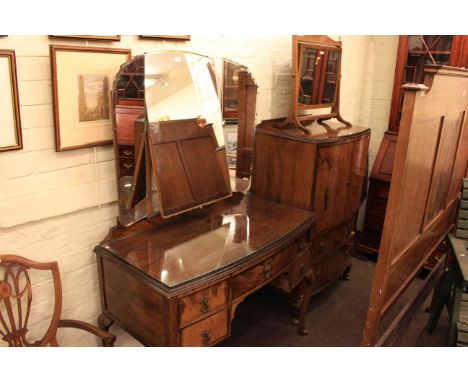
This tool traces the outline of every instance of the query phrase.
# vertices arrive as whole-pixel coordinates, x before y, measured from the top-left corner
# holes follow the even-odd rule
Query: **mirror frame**
[[[340,101],[341,66],[342,56],[342,42],[333,40],[327,36],[321,35],[293,35],[292,40],[292,95],[290,111],[284,125],[291,125],[302,130],[308,135],[310,133],[304,126],[303,122],[311,122],[316,121],[325,126],[324,121],[335,118],[346,126],[351,126],[351,124],[342,118],[339,111]],[[339,53],[334,101],[326,104],[313,104],[309,105],[299,104],[298,100],[300,89],[300,74],[302,62],[302,51],[307,48],[312,48],[319,49],[324,48],[330,50],[338,51]],[[306,110],[327,108],[331,106],[331,111],[325,114],[311,115],[301,115],[300,112]]]

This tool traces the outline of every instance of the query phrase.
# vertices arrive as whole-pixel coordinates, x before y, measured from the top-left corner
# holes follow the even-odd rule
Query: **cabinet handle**
[[[211,342],[211,338],[208,330],[203,330],[201,334],[202,340],[203,345],[207,346]]]
[[[133,166],[133,164],[124,163],[123,166],[126,170],[127,168],[127,170],[132,168]]]
[[[201,312],[204,314],[208,312],[209,310],[208,302],[208,298],[206,297],[202,297],[200,301],[201,307]]]
[[[272,274],[271,270],[271,266],[270,264],[266,264],[264,268],[265,277],[266,279],[270,278]]]
[[[127,155],[125,156],[130,156],[132,153],[133,152],[129,150],[125,150],[124,152],[123,150],[123,154]]]

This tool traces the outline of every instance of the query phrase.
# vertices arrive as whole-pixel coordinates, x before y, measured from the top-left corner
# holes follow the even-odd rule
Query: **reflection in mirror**
[[[224,59],[223,62],[223,90],[222,94],[223,104],[224,129],[229,168],[235,175],[233,189],[244,190],[248,187],[249,182],[239,182],[239,179],[250,177],[251,169],[251,155],[253,147],[253,134],[255,122],[257,89],[257,86],[246,66]]]
[[[207,57],[192,53],[173,51],[145,54],[145,98],[148,122],[168,121],[195,118],[203,118],[207,124],[212,124],[219,144],[224,146],[224,139],[222,125],[222,117],[211,60]]]
[[[119,210],[119,221],[121,225],[127,226],[145,217],[148,213],[145,201],[146,193],[146,164],[144,152],[145,142],[144,136],[145,126],[144,91],[144,56],[138,56],[122,65],[120,70],[115,79],[113,92],[114,110],[114,148],[116,164]]]
[[[334,103],[336,94],[337,70],[338,66],[337,60],[339,55],[338,51],[327,48],[316,48],[301,46],[301,52],[300,83],[298,102],[303,105],[313,105],[318,104],[322,107],[330,106]]]

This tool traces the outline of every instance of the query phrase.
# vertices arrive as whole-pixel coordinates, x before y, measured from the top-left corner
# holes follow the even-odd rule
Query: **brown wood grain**
[[[430,89],[424,85],[406,85],[399,137],[396,149],[392,180],[379,255],[364,332],[363,345],[373,345],[377,342],[380,323],[384,315],[398,299],[422,266],[453,226],[459,194],[449,192],[454,187],[459,187],[468,159],[468,152],[463,142],[465,134],[460,128],[466,129],[467,98],[464,94],[468,93],[468,71],[461,69],[436,66],[428,66],[426,70],[425,84],[431,85]]]

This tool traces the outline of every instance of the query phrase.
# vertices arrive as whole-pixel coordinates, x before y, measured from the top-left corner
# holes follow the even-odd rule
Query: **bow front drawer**
[[[290,263],[290,259],[301,250],[301,241],[295,241],[295,242],[274,255],[241,273],[234,277],[233,288],[233,299],[247,292],[254,290],[270,282]]]
[[[180,299],[178,304],[179,308],[179,317],[180,327],[183,327],[197,319],[202,317],[211,315],[213,312],[227,304],[228,296],[228,281],[224,281]]]
[[[227,310],[223,310],[211,316],[185,328],[181,332],[181,345],[190,347],[199,346],[210,346],[215,344],[228,335],[228,317]]]

